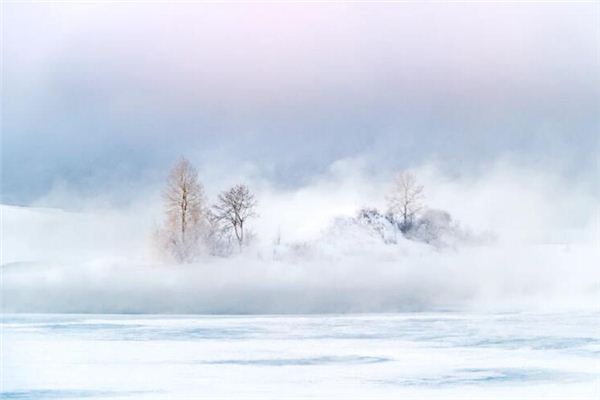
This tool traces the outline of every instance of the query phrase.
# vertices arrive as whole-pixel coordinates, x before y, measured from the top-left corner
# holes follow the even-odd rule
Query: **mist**
[[[271,3],[192,3],[8,2],[3,7],[2,204],[2,257],[3,310],[37,312],[258,313],[382,312],[452,308],[594,307],[599,301],[600,143],[597,4],[487,2]],[[209,202],[234,184],[245,183],[256,196],[258,217],[249,222],[255,239],[242,253],[224,257],[203,255],[192,264],[176,265],[160,256],[152,237],[164,221],[163,189],[168,171],[181,155],[196,165]],[[392,176],[400,170],[412,170],[424,188],[426,207],[448,213],[456,238],[431,245],[394,231],[394,243],[388,243],[355,220],[360,208],[375,208],[385,214]]]
[[[151,235],[163,218],[160,184],[141,190],[139,198],[119,207],[105,197],[82,201],[76,212],[51,208],[3,206],[3,306],[6,311],[48,312],[147,313],[318,313],[417,311],[447,309],[510,310],[519,309],[594,308],[600,298],[597,197],[590,188],[547,172],[529,169],[502,158],[479,176],[449,175],[433,162],[413,168],[425,187],[427,206],[446,210],[474,240],[442,248],[401,238],[394,244],[386,244],[362,229],[338,223],[355,215],[359,207],[385,207],[385,197],[389,187],[390,171],[374,172],[361,157],[336,161],[326,172],[300,188],[283,189],[255,175],[249,167],[246,176],[235,174],[219,183],[204,182],[210,199],[229,183],[243,178],[256,191],[259,217],[250,223],[257,240],[242,253],[227,258],[205,255],[192,264],[177,265],[164,261],[155,250]],[[74,193],[61,186],[39,202],[68,200]]]

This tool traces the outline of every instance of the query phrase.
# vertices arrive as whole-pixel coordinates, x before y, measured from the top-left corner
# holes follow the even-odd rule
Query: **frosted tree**
[[[207,223],[207,212],[203,187],[199,180],[197,171],[187,159],[181,158],[171,171],[167,179],[167,185],[163,194],[166,216],[164,225],[159,232],[159,237],[164,249],[179,262],[190,262],[198,252],[201,244],[202,235]]]
[[[207,214],[207,228],[205,232],[204,239],[210,254],[217,256],[226,256],[232,253],[233,238],[230,232],[229,226],[225,224],[219,219],[215,213],[209,210]]]
[[[400,229],[404,232],[408,231],[411,227],[417,214],[424,208],[424,201],[423,186],[418,184],[416,178],[415,174],[409,171],[402,171],[395,176],[391,192],[388,197],[388,211],[395,219],[399,219]]]
[[[256,205],[256,200],[246,185],[241,184],[235,186],[228,190],[221,193],[218,197],[217,203],[213,207],[213,214],[224,230],[232,232],[236,239],[241,250],[248,238],[247,219],[257,216],[255,211]]]

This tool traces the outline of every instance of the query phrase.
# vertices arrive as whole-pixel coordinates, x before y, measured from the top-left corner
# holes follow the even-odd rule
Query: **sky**
[[[49,2],[5,1],[2,9],[2,87],[2,203],[30,205],[59,187],[68,187],[83,195],[114,192],[126,198],[163,180],[170,166],[183,154],[199,167],[203,179],[217,183],[222,176],[258,176],[278,187],[299,188],[343,160],[359,160],[366,170],[376,174],[433,162],[450,174],[461,176],[481,173],[500,160],[510,159],[514,164],[568,178],[598,193],[600,140],[600,7],[598,3],[512,2],[287,3],[113,2]]]

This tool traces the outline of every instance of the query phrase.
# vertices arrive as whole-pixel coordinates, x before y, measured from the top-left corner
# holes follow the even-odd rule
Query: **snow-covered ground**
[[[11,399],[245,399],[353,398],[368,399],[449,399],[598,399],[600,395],[600,312],[562,313],[503,313],[489,314],[444,312],[366,315],[230,316],[198,316],[14,314],[3,316],[2,377],[2,398]]]

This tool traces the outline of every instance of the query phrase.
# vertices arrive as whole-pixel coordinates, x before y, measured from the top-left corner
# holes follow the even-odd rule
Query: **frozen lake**
[[[600,313],[516,313],[482,314],[448,312],[378,315],[279,316],[161,316],[127,315],[38,315],[15,314],[3,316],[2,399],[242,399],[358,398],[362,399],[399,398],[404,394],[411,398],[586,399],[600,399]]]

